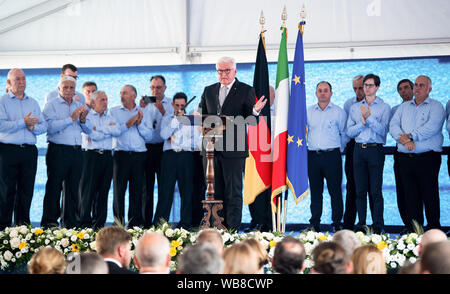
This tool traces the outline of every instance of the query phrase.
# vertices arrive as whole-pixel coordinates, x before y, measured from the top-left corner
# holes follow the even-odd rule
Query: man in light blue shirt
[[[142,210],[142,192],[144,180],[144,169],[146,154],[145,140],[151,140],[153,135],[154,131],[151,125],[152,118],[148,112],[143,112],[135,102],[137,94],[136,88],[131,85],[125,85],[120,91],[122,105],[111,109],[111,115],[116,121],[119,127],[120,135],[114,138],[113,143],[114,154],[113,157],[113,184],[114,196],[113,207],[114,217],[125,225],[125,193],[129,182],[129,196],[128,227],[139,226],[144,226],[144,220]]]
[[[158,186],[158,192],[159,196],[153,224],[158,224],[162,221],[169,221],[170,212],[173,201],[175,185],[177,181],[180,192],[181,205],[180,210],[180,221],[177,226],[186,229],[190,229],[192,225],[192,196],[194,180],[193,169],[193,151],[201,148],[201,135],[199,130],[195,127],[190,125],[190,120],[183,116],[185,112],[184,108],[187,101],[187,97],[185,93],[180,92],[175,94],[172,104],[174,111],[167,112],[162,121],[161,137],[164,138],[164,149],[161,165],[161,181]]]
[[[111,184],[113,171],[112,142],[114,136],[120,136],[120,131],[119,126],[113,117],[108,113],[107,106],[107,96],[105,92],[101,91],[94,91],[90,97],[93,106],[86,118],[86,126],[90,129],[90,134],[86,136],[86,146],[84,146],[83,159],[83,170],[80,182],[80,220],[82,228],[89,227],[96,229],[102,228],[105,224],[107,216],[107,208],[108,196]]]
[[[354,228],[357,213],[356,208],[356,192],[354,175],[353,160],[353,156],[355,144],[354,138],[350,138],[346,146],[345,151],[345,159],[346,189],[345,207],[343,221],[343,229],[353,230]],[[350,107],[354,104],[362,101],[365,97],[363,83],[364,75],[358,75],[353,78],[352,82],[352,86],[355,94],[355,96],[347,100],[344,105],[344,109],[348,117],[350,111]],[[373,198],[369,189],[369,207],[373,215]]]
[[[46,156],[47,172],[48,177],[45,191],[41,226],[46,228],[58,226],[58,218],[61,217],[61,225],[68,228],[79,227],[79,219],[78,210],[79,206],[78,195],[78,190],[82,169],[81,134],[82,131],[89,133],[88,129],[85,125],[85,119],[88,111],[82,103],[73,99],[76,84],[76,80],[69,76],[64,76],[60,81],[58,86],[59,94],[58,98],[49,101],[44,105],[43,115],[48,125],[47,135],[48,147]],[[60,204],[61,190],[63,191],[63,211],[61,212]]]
[[[406,204],[406,196],[405,192],[401,178],[399,168],[399,156],[398,147],[397,145],[393,155],[394,163],[393,167],[395,179],[396,192],[397,200],[397,204],[400,216],[404,224],[406,225],[408,221],[407,219]],[[402,100],[402,103],[395,106],[391,109],[391,120],[394,115],[397,109],[404,103],[413,100],[413,91],[414,83],[408,79],[402,79],[397,85],[397,91],[400,96]]]
[[[375,95],[380,86],[380,79],[377,75],[369,74],[364,77],[363,82],[365,99],[351,106],[347,123],[347,135],[352,138],[355,138],[355,145],[353,162],[356,193],[356,204],[358,215],[358,219],[357,230],[363,230],[366,224],[367,206],[367,194],[370,188],[373,199],[373,212],[372,216],[374,233],[382,233],[384,229],[384,224],[383,213],[384,207],[382,191],[383,172],[385,156],[383,146],[386,142],[386,136],[388,129],[390,114],[390,107]]]
[[[7,80],[8,93],[0,98],[0,231],[12,225],[12,217],[14,212],[14,222],[16,226],[30,224],[30,220],[29,213],[33,195],[35,179],[37,168],[37,160],[38,152],[36,146],[36,136],[46,132],[47,125],[41,113],[40,107],[36,100],[25,94],[26,84],[26,80],[25,73],[20,69],[17,68],[9,70]]]
[[[76,81],[78,78],[78,71],[77,67],[71,64],[65,64],[62,68],[60,78],[62,78],[65,76],[69,76],[75,79]],[[59,97],[59,91],[57,90],[51,91],[53,92],[48,93],[46,97],[45,98],[45,104],[50,101]],[[83,94],[79,92],[75,91],[73,99],[82,103],[82,104],[86,104],[85,98]]]
[[[163,117],[167,112],[173,114],[172,100],[164,95],[167,88],[164,76],[160,75],[155,75],[150,78],[150,88],[152,96],[155,97],[156,102],[148,103],[142,99],[140,102],[141,107],[145,108],[144,111],[149,113],[150,117],[152,117],[151,125],[154,131],[154,135],[150,140],[146,140],[146,146],[147,150],[145,166],[145,188],[143,192],[144,204],[144,215],[145,227],[151,227],[152,225],[154,205],[154,194],[155,178],[158,180],[158,186],[161,181],[161,163],[163,152],[164,139],[160,135],[163,126],[162,121]],[[158,191],[158,198],[160,198],[160,194]]]
[[[311,215],[310,223],[314,230],[320,232],[320,221],[322,213],[323,201],[323,193],[324,179],[326,179],[328,189],[331,199],[333,231],[339,231],[343,214],[342,186],[342,160],[341,153],[344,149],[348,139],[345,133],[346,122],[347,116],[344,110],[330,102],[332,94],[332,87],[328,82],[322,81],[317,84],[316,89],[316,95],[318,99],[318,103],[308,108],[307,112],[308,134],[307,138],[308,152],[308,176],[310,184],[311,194]]]
[[[413,220],[417,221],[422,227],[424,223],[423,208],[424,205],[427,219],[427,229],[440,228],[440,212],[438,179],[441,162],[441,156],[443,140],[442,127],[445,120],[445,110],[441,103],[429,97],[431,90],[431,79],[421,74],[414,83],[414,100],[403,103],[398,109],[391,120],[389,131],[393,138],[398,142],[399,160],[399,169],[408,199],[407,204],[407,212],[408,222],[405,226],[409,231],[413,231]]]

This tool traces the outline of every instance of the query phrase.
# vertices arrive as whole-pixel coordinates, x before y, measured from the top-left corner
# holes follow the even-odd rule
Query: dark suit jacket
[[[225,130],[223,134],[223,140],[218,140],[216,145],[223,145],[223,150],[222,154],[224,157],[235,158],[244,158],[248,157],[248,143],[246,125],[241,123],[248,118],[252,118],[246,122],[253,125],[257,123],[256,119],[253,115],[253,109],[255,102],[255,90],[250,86],[241,82],[236,79],[225,100],[221,108],[220,106],[219,99],[220,82],[212,85],[205,87],[199,107],[199,113],[204,114],[216,115],[219,114],[227,116],[236,122],[242,122],[239,124],[233,124],[234,135],[229,134],[230,138],[227,137],[227,131],[230,133],[230,130]],[[227,148],[227,139],[228,141],[231,148]],[[253,119],[255,123],[249,122]],[[238,120],[234,118],[239,117]]]
[[[118,265],[113,262],[109,261],[107,261],[107,265],[109,270],[109,274],[137,274],[137,272],[132,271],[118,266]]]

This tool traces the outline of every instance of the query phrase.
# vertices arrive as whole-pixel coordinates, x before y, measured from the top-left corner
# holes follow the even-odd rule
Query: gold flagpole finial
[[[306,11],[305,4],[303,4],[302,7],[300,14],[301,22],[300,20],[299,27],[300,32],[303,36],[304,27],[306,23]]]
[[[287,15],[287,11],[286,6],[284,6],[283,11],[281,16],[282,22],[283,20],[282,25],[282,27],[285,27],[286,25]]]

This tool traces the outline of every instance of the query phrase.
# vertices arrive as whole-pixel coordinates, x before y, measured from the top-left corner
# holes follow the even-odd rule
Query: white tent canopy
[[[302,5],[306,5],[305,60],[328,60],[450,55],[450,1],[444,0],[273,0],[73,0],[0,0],[0,68],[20,67],[24,68],[57,67],[69,62],[81,67],[92,67],[193,64],[214,63],[221,55],[235,56],[238,62],[254,62],[259,33],[261,29],[259,22],[261,11],[264,12],[268,61],[276,61],[280,39],[281,14],[285,5],[287,10],[288,46],[288,56],[292,61]]]

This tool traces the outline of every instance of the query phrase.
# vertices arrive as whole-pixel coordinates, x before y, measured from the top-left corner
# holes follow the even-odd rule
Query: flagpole
[[[262,41],[265,49],[265,40],[264,36],[265,28],[264,30],[265,19],[264,15],[263,10],[261,10],[260,19],[259,17],[259,22],[261,26],[260,38],[262,38]],[[276,212],[273,206],[274,205],[271,205],[272,219],[272,226],[274,233],[276,230]]]

